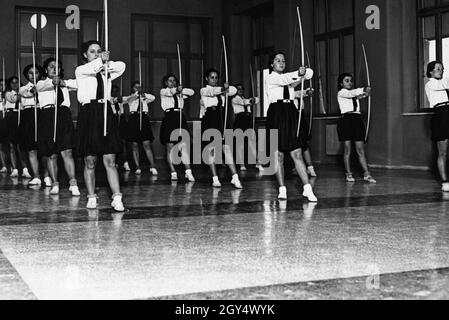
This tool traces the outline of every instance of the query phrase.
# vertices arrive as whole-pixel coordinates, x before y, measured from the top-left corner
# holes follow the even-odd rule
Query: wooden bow
[[[177,44],[178,66],[179,78],[179,86],[182,86],[183,83],[182,78],[182,64],[181,60],[180,49],[179,44]],[[179,110],[179,134],[181,137],[182,133],[182,110]],[[183,99],[182,92],[179,94],[180,100]],[[178,99],[178,96],[175,96],[175,99]]]
[[[1,103],[3,104],[3,118],[5,118],[5,98],[4,93],[5,95],[5,87],[6,83],[5,74],[5,60],[3,55],[2,60],[2,75],[3,83],[1,93],[3,94],[1,95],[2,99]]]
[[[18,116],[18,127],[20,126],[21,118],[21,105],[20,107],[21,101],[20,91],[21,83],[21,77],[20,58],[18,58],[17,62],[18,80],[19,85],[18,94],[19,103]]]
[[[252,65],[250,62],[250,77],[251,79],[252,95],[254,99],[256,95],[256,90],[255,86],[254,75]],[[255,106],[254,104],[252,110],[253,130],[255,130],[255,110],[254,106]]]
[[[35,130],[35,142],[37,142],[37,135],[38,137],[37,128],[37,101],[36,96],[38,93],[37,94],[36,81],[36,64],[35,49],[35,45],[33,40],[32,45],[33,65],[33,78],[34,90],[36,90],[36,92],[34,94],[34,110]]]
[[[138,61],[139,65],[139,82],[140,90],[143,90],[142,83],[142,65],[141,56],[141,52],[139,51]],[[140,131],[142,131],[142,121],[143,103],[142,98],[139,92],[139,107],[140,105],[139,115]]]
[[[371,83],[370,78],[369,67],[366,52],[364,44],[362,44],[362,49],[365,62],[366,73],[367,79],[367,83],[368,87],[371,87]],[[371,95],[369,95],[368,98],[368,112],[367,125],[365,139],[365,143],[368,139],[369,135],[370,124],[371,112]]]
[[[107,115],[108,101],[107,101],[109,93],[109,74],[108,65],[109,61],[106,61],[105,66],[105,78],[104,103],[104,135],[106,138],[107,134]],[[104,0],[104,22],[105,44],[105,51],[108,52],[109,50],[109,43],[108,22],[108,0]]]
[[[226,47],[226,43],[224,35],[222,36],[223,46],[223,50],[225,66],[225,82],[228,83],[229,81],[228,66],[227,51]],[[228,93],[229,92],[225,91],[225,114],[224,125],[224,129],[225,131],[227,126],[228,108]],[[223,140],[224,138],[224,133],[223,135]]]
[[[310,105],[310,111],[309,126],[308,137],[310,137],[312,131],[313,119],[313,96],[311,95],[309,99]],[[310,59],[308,52],[306,50],[307,63],[309,67],[311,66]],[[311,78],[309,81],[310,85],[310,89],[313,90],[313,81]]]
[[[55,87],[55,105],[54,124],[54,142],[56,143],[57,126],[58,106],[58,91],[59,85],[58,83]],[[59,77],[59,41],[58,24],[56,24],[56,73],[56,77]]]
[[[304,40],[300,10],[298,6],[297,9],[297,14],[299,27],[301,44],[301,66],[304,66],[305,62],[304,45]],[[297,133],[297,137],[301,136],[300,135],[301,120],[302,116],[302,112],[304,104],[304,99],[302,94],[301,94],[300,99],[300,104],[299,115]],[[304,91],[304,75],[301,80],[301,93]]]

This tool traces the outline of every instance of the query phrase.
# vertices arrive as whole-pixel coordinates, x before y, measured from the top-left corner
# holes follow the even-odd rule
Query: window
[[[437,60],[442,61],[445,67],[449,67],[449,0],[418,0],[418,13],[419,57],[419,82],[420,110],[429,108],[429,102],[425,93],[425,86],[428,81],[426,76],[427,64],[432,61]]]
[[[253,96],[261,97],[260,105],[256,106],[256,117],[266,117],[270,103],[266,97],[266,93],[263,86],[265,77],[269,74],[269,57],[274,51],[274,37],[273,32],[274,28],[273,7],[273,2],[268,2],[268,3],[252,9],[252,46],[252,61],[255,83],[255,93],[251,92]]]
[[[50,57],[55,57],[55,51],[56,35],[55,37],[56,22],[59,26],[59,54],[65,73],[65,79],[75,79],[75,68],[82,62],[79,52],[82,42],[96,38],[97,21],[101,21],[102,13],[85,11],[81,12],[81,25],[79,30],[70,30],[66,29],[65,24],[67,16],[64,9],[59,9],[29,8],[21,7],[16,9],[16,21],[18,21],[16,32],[16,55],[19,59],[22,72],[25,67],[33,62],[32,57],[32,42],[35,42],[36,64],[42,65],[45,60]],[[78,112],[78,105],[76,96],[76,92],[71,92],[72,115],[76,120]],[[30,22],[31,17],[35,14],[39,17],[45,16],[37,19],[37,29],[33,29]],[[21,73],[22,79],[20,79],[24,85],[26,81]],[[17,61],[13,64],[17,65]]]
[[[173,73],[179,77],[177,49],[179,43],[182,65],[183,86],[191,88],[197,93],[190,99],[186,100],[185,111],[190,119],[199,119],[200,99],[199,91],[204,85],[202,75],[210,60],[207,56],[209,41],[210,19],[186,17],[158,16],[143,15],[132,15],[131,39],[132,43],[132,82],[139,79],[139,51],[141,55],[142,71],[142,88],[156,97],[152,111],[153,119],[162,120],[164,115],[160,105],[160,90],[162,86],[161,80],[167,73]]]
[[[356,83],[360,81],[354,73],[355,69],[354,48],[354,5],[353,0],[342,0],[338,1],[330,0],[314,0],[315,24],[315,64],[314,69],[316,73],[314,87],[317,88],[316,103],[314,103],[314,114],[339,114],[339,108],[336,97],[337,93],[337,79],[340,74],[344,72],[348,72],[354,74],[356,78]]]

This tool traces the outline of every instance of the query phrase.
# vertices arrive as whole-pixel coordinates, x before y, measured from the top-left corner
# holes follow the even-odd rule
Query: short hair
[[[166,75],[162,78],[161,85],[162,83],[162,88],[165,88],[167,86],[167,82],[170,77],[174,77],[176,81],[177,85],[179,83],[178,78],[172,73]]]
[[[352,74],[348,73],[344,73],[340,74],[337,80],[337,90],[339,91],[343,89],[343,86],[341,84],[346,77],[351,77],[352,79],[354,78]]]
[[[140,81],[137,80],[131,83],[131,89],[137,84],[138,84],[140,85]]]
[[[81,55],[84,61],[88,60],[84,57],[84,54],[88,51],[90,46],[94,44],[96,44],[100,46],[101,48],[101,43],[99,41],[95,40],[90,40],[88,41],[83,43],[81,49]]]
[[[286,54],[284,52],[280,51],[276,51],[270,55],[269,56],[269,60],[268,64],[269,72],[271,73],[273,70],[272,63],[273,65],[274,60],[277,55],[282,54],[286,59]]]
[[[56,59],[52,57],[50,57],[44,61],[43,68],[43,76],[48,77],[47,70],[48,66],[53,62],[56,62]],[[58,61],[58,62],[60,69],[59,76],[62,80],[64,77],[64,71],[63,66],[61,60]]]
[[[214,68],[210,68],[206,70],[203,75],[203,77],[207,82],[207,78],[211,75],[210,74],[214,72],[217,73],[218,77],[220,77],[220,74],[218,70]]]
[[[437,64],[439,64],[443,65],[444,64],[440,61],[434,61],[430,62],[427,66],[427,70],[426,74],[427,78],[432,78],[432,76],[431,74],[434,70]]]

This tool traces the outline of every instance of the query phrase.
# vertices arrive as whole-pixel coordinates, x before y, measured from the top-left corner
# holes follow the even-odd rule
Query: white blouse
[[[350,112],[353,113],[360,113],[360,105],[359,100],[364,94],[364,88],[360,88],[352,90],[344,89],[343,87],[338,93],[337,98],[339,105],[341,113],[341,114],[345,114]],[[357,99],[355,101],[357,105],[355,109],[353,99]]]
[[[184,106],[184,99],[185,99],[194,95],[194,90],[187,88],[183,88],[182,93],[183,98],[176,94],[178,89],[174,88],[165,88],[160,90],[161,102],[161,108],[165,111],[169,109],[171,109],[175,107],[175,102],[174,98],[178,100],[178,106],[181,110]]]
[[[300,77],[298,71],[293,72],[289,73],[280,74],[275,72],[271,72],[266,78],[265,83],[265,87],[267,91],[267,95],[270,103],[275,103],[279,100],[284,100],[284,87],[288,85],[289,93],[289,100],[294,100],[295,94],[294,88],[300,84],[302,79],[309,80],[313,78],[314,73],[312,69],[306,69],[306,73],[304,77]]]
[[[5,93],[5,100],[6,98],[5,108],[6,110],[11,109],[15,109],[16,107],[16,103],[18,100],[18,95],[16,91],[12,90]]]
[[[246,107],[251,105],[251,103],[250,99],[246,99],[238,95],[236,95],[232,100],[232,104],[235,116],[236,115],[247,111],[247,109]],[[254,104],[258,104],[259,103],[259,99],[257,98],[253,98],[256,100]]]
[[[219,101],[217,97],[217,96],[221,96],[223,105],[224,107],[225,101],[225,94],[222,94],[223,88],[221,87],[215,87],[208,85],[206,87],[202,88],[200,92],[201,96],[201,100],[204,108],[208,108],[217,106]],[[233,96],[237,93],[237,89],[235,88],[236,87],[230,86],[228,91],[227,92],[227,96]]]
[[[104,65],[101,57],[93,61],[77,67],[75,71],[76,78],[78,89],[78,100],[83,105],[90,103],[91,100],[96,100],[97,90],[97,79],[96,77],[97,73],[101,72],[104,88],[106,87],[106,81],[104,71]],[[108,83],[108,91],[106,94],[107,101],[111,99],[112,81],[122,75],[126,68],[126,63],[121,62],[108,61],[108,72],[109,76]]]
[[[123,97],[123,103],[127,103],[129,106],[129,111],[132,112],[136,112],[138,111],[139,103],[139,95],[137,92],[127,97]],[[150,94],[144,93],[144,97],[140,97],[140,99],[142,103],[142,112],[144,112],[148,113],[149,109],[148,105],[154,101],[155,101],[156,97]]]
[[[449,78],[444,78],[440,80],[435,79],[431,78],[425,86],[425,91],[430,104],[430,108],[434,108],[437,104],[448,102],[449,100],[449,93],[445,90],[449,90]]]
[[[43,107],[50,105],[54,105],[56,96],[55,86],[54,86],[51,78],[47,78],[44,80],[40,80],[36,85],[38,93],[38,98],[40,106]],[[63,94],[64,100],[61,105],[62,106],[70,107],[71,105],[69,91],[73,91],[77,90],[77,80],[65,80],[65,87],[60,87]]]

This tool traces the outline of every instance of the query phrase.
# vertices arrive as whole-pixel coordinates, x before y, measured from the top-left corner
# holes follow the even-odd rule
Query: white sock
[[[235,181],[239,180],[239,178],[238,174],[234,174],[232,177],[232,181],[234,181],[235,179]]]
[[[219,180],[217,176],[214,176],[213,179],[214,184],[215,183],[219,182]]]

